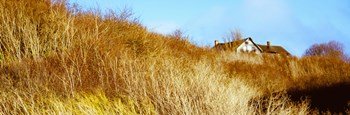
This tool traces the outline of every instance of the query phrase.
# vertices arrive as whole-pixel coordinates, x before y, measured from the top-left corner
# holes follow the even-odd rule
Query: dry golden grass
[[[184,38],[177,36],[167,36],[150,32],[131,17],[128,10],[117,14],[113,12],[107,15],[102,15],[96,11],[81,11],[77,8],[68,5],[63,1],[50,2],[49,0],[1,0],[0,5],[0,86],[0,114],[111,114],[115,113],[124,114],[308,114],[313,112],[306,101],[300,103],[292,102],[286,93],[287,90],[303,89],[334,84],[341,82],[349,82],[349,65],[338,59],[323,57],[308,57],[299,59],[294,57],[239,55],[231,53],[219,53],[208,48],[203,48],[193,45]]]

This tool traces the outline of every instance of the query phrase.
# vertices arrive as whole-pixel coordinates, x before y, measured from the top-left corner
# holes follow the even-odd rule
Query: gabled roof
[[[260,50],[258,51],[263,52],[263,49],[262,49],[253,41],[251,37],[249,37],[244,40],[246,41],[248,39],[252,42],[254,46],[255,46]]]
[[[219,43],[212,48],[214,48],[218,50],[234,50],[236,49],[243,43],[247,40],[249,39],[255,46],[259,48],[260,51],[262,51],[262,49],[260,49],[258,45],[254,43],[254,41],[249,37],[245,39],[235,40],[231,42],[223,43]]]
[[[260,52],[264,53],[281,54],[290,55],[290,53],[282,47],[280,46],[269,46],[269,47],[266,45],[257,44],[251,39],[253,38],[248,37],[248,38],[240,40],[236,40],[231,42],[223,43],[219,43],[212,48],[214,48],[221,51],[230,50],[235,50],[243,43],[247,40],[249,39],[253,44],[255,46],[259,49]]]

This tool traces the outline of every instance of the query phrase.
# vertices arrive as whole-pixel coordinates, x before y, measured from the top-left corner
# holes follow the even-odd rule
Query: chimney
[[[217,40],[215,40],[215,46],[219,44],[219,41]]]
[[[267,48],[270,48],[270,41],[267,41]]]

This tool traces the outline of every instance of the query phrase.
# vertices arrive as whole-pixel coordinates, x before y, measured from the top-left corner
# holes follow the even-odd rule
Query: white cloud
[[[163,34],[169,34],[173,32],[177,29],[180,29],[181,27],[180,25],[174,22],[164,21],[162,22],[151,23],[147,25],[146,25],[149,29],[151,31]]]
[[[290,23],[291,15],[292,15],[289,7],[285,1],[279,0],[245,0],[243,3],[241,11],[242,11],[242,15],[246,22],[248,22],[252,24],[254,24],[254,26],[270,26],[270,27],[275,25],[279,26],[284,25]],[[263,28],[267,28],[265,27],[260,27]]]

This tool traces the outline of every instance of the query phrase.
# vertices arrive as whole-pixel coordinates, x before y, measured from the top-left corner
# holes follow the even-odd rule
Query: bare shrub
[[[231,30],[229,34],[223,39],[226,40],[227,40],[227,42],[238,40],[240,40],[244,37],[243,36],[239,29],[234,29],[236,30]]]
[[[335,41],[330,41],[326,43],[316,44],[312,45],[311,47],[306,50],[303,56],[329,56],[338,57],[344,59],[345,59],[346,56],[344,52],[344,45],[342,43]]]

